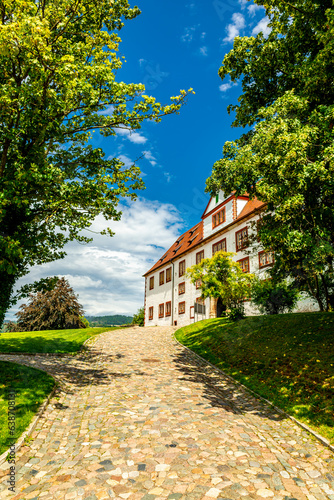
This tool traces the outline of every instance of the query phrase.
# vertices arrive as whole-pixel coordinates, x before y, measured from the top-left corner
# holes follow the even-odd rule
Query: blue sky
[[[127,164],[144,155],[137,163],[143,173],[146,190],[139,192],[139,200],[133,203],[123,202],[123,219],[111,225],[116,234],[113,238],[97,236],[91,244],[83,246],[73,242],[68,245],[66,259],[33,268],[30,274],[20,280],[19,285],[50,275],[66,276],[88,315],[98,315],[118,313],[133,314],[144,302],[144,281],[142,276],[175,240],[179,233],[198,223],[210,196],[204,193],[206,179],[210,176],[213,163],[220,158],[224,142],[239,137],[241,130],[230,128],[234,116],[229,116],[226,109],[228,104],[236,103],[241,91],[240,84],[232,84],[227,78],[223,83],[218,74],[224,55],[232,49],[234,36],[255,35],[260,31],[268,33],[264,9],[246,0],[191,0],[183,2],[175,0],[139,0],[138,5],[143,13],[135,19],[127,22],[121,33],[120,54],[125,56],[126,62],[118,73],[117,80],[146,84],[146,94],[155,96],[159,102],[168,103],[170,96],[178,95],[180,89],[194,88],[195,94],[188,98],[188,104],[181,109],[180,114],[166,117],[158,124],[150,122],[144,124],[142,129],[131,134],[121,130],[115,138],[94,137],[93,144],[103,148],[107,156],[118,156]],[[102,229],[106,223],[98,217],[92,229]],[[7,319],[13,319],[18,306],[8,312]]]

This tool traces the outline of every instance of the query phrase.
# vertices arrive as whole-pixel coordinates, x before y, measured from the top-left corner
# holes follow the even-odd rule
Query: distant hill
[[[104,326],[120,325],[127,324],[132,322],[133,318],[132,316],[118,315],[112,315],[108,316],[85,316],[85,317],[89,322],[92,327],[99,326],[103,327]]]

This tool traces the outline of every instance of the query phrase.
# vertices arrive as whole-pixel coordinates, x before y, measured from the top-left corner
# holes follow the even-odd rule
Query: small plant
[[[252,284],[251,291],[251,297],[252,301],[259,309],[262,314],[280,314],[286,312],[291,312],[295,306],[299,298],[299,292],[285,281],[277,282],[271,279],[265,280],[255,279]]]
[[[138,310],[137,314],[134,315],[133,319],[132,324],[135,324],[139,326],[144,326],[144,317],[145,313],[144,311],[144,307],[143,307]],[[129,325],[124,325],[127,326]]]
[[[241,302],[239,306],[239,303],[237,307],[230,308],[232,309],[227,313],[227,317],[232,321],[237,321],[245,318],[244,306]]]

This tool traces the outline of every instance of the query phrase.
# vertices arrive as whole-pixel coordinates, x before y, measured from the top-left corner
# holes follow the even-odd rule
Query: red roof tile
[[[145,276],[169,262],[176,257],[180,256],[187,251],[195,246],[203,240],[203,220],[195,226],[181,235],[177,240],[157,262],[143,275]],[[255,211],[265,206],[266,204],[256,199],[248,201],[239,215],[232,223],[233,224]],[[226,229],[226,225],[223,229],[222,230]],[[216,233],[218,235],[220,231]]]
[[[172,258],[177,257],[186,251],[197,245],[203,238],[203,223],[202,221],[195,226],[181,235],[177,240],[159,260],[154,265],[150,270],[146,272],[144,276],[163,265],[168,263]]]

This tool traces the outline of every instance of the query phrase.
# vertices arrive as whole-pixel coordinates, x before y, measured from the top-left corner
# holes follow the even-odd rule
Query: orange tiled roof
[[[181,235],[177,240],[167,251],[144,275],[145,276],[149,274],[153,271],[166,264],[172,259],[179,256],[190,249],[194,247],[203,240],[203,220],[195,226]],[[265,204],[256,198],[248,201],[239,215],[233,222],[234,223],[252,213],[252,212],[265,206]],[[226,229],[226,225],[225,227],[221,229]]]
[[[197,245],[203,238],[203,223],[202,221],[196,225],[192,228],[181,235],[177,240],[168,250],[154,265],[150,270],[146,272],[144,276],[148,274],[154,270],[167,263],[172,259],[180,255],[186,251]]]
[[[261,208],[265,206],[265,203],[261,201],[260,201],[256,198],[253,199],[248,201],[239,215],[236,220],[245,216],[249,214],[257,209]]]

